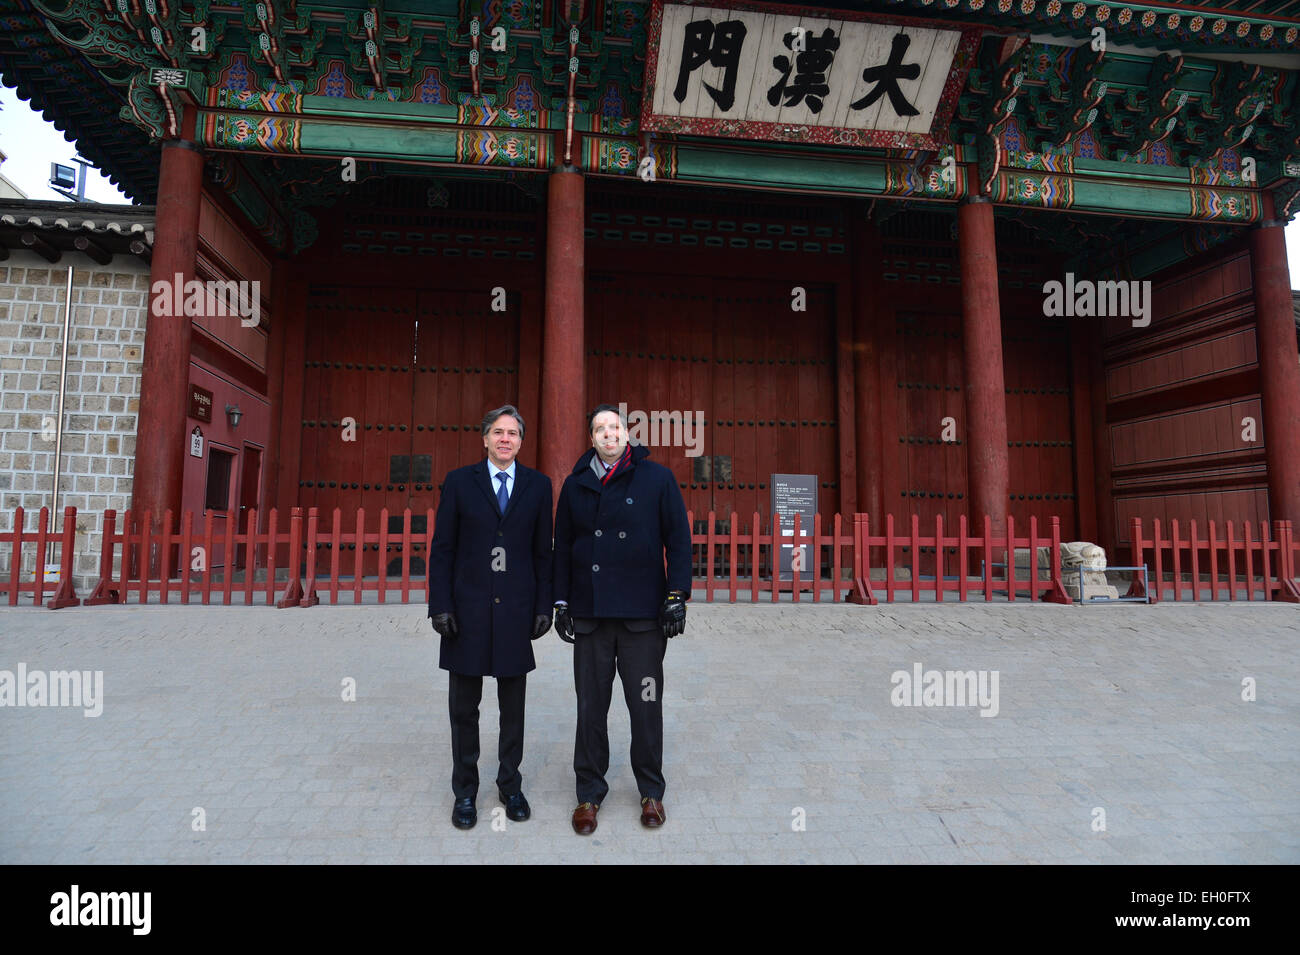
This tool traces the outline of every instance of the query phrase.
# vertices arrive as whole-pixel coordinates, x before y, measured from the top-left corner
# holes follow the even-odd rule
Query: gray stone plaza
[[[424,605],[297,608],[141,606],[0,610],[0,671],[103,671],[102,714],[90,718],[77,706],[0,706],[0,863],[1222,863],[1300,863],[1300,610],[1283,604],[1128,605],[1084,608],[1041,605],[691,605],[686,634],[671,641],[664,666],[666,826],[645,831],[628,757],[627,713],[617,685],[610,714],[611,789],[592,837],[572,833],[574,700],[570,648],[550,632],[535,644],[539,666],[529,677],[523,787],[534,813],[526,823],[505,820],[495,790],[497,716],[494,681],[485,679],[477,828],[452,828],[447,683]],[[978,672],[994,704],[902,686],[930,670]]]

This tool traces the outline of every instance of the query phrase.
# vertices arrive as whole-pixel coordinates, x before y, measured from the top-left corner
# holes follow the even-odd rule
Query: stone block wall
[[[0,261],[0,532],[12,531],[14,509],[23,506],[25,529],[36,528],[41,507],[51,505],[67,267],[73,266],[73,310],[67,366],[58,511],[69,505],[79,508],[74,581],[78,596],[85,598],[98,578],[103,510],[114,507],[121,515],[130,504],[149,284],[149,265],[138,259],[118,256],[105,267],[80,254],[67,254],[55,265],[25,250]],[[11,574],[12,545],[0,545],[0,578]],[[25,548],[24,580],[31,581],[35,570],[35,548]]]

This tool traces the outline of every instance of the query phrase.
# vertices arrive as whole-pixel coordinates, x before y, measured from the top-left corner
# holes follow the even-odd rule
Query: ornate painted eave
[[[1076,36],[1089,36],[1098,26],[1106,31],[1109,42],[1165,48],[1178,47],[1186,52],[1227,53],[1266,52],[1293,53],[1300,34],[1300,5],[1290,0],[1218,0],[1214,2],[1123,3],[1110,0],[894,0],[867,6],[926,13],[959,21],[980,22],[999,29],[1028,32],[1067,32]]]
[[[121,91],[81,54],[60,44],[27,0],[1,0],[0,5],[0,79],[65,135],[69,142],[77,141],[81,155],[95,163],[109,178],[133,199],[152,203],[156,189],[158,157],[156,149],[151,149],[147,135],[138,127],[121,122],[117,115],[125,100]]]
[[[1024,0],[834,0],[821,6],[978,24],[988,30],[950,126],[952,145],[936,153],[835,148],[802,143],[743,143],[672,134],[638,135],[648,4],[639,0],[518,0],[511,4],[463,0],[310,3],[292,0],[240,4],[151,0],[3,0],[0,74],[84,144],[86,152],[137,198],[152,199],[158,153],[145,142],[173,135],[182,100],[199,110],[195,136],[213,156],[208,169],[273,247],[300,248],[311,240],[309,207],[330,202],[331,162],[406,163],[416,175],[528,173],[549,171],[575,145],[573,161],[593,175],[632,177],[641,156],[652,155],[662,178],[716,185],[947,202],[975,190],[1011,206],[1246,224],[1262,216],[1257,186],[1276,188],[1283,216],[1294,211],[1300,154],[1299,74],[1260,55],[1294,50],[1300,0],[1242,0],[1218,5]],[[955,176],[940,176],[939,162],[956,159]]]

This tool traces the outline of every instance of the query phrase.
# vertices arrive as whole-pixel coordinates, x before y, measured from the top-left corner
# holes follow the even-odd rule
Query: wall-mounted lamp
[[[232,428],[237,428],[243,413],[237,405],[226,404],[225,410]]]

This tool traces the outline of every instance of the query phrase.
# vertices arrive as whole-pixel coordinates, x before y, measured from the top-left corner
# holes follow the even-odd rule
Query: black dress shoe
[[[473,828],[477,820],[476,808],[472,796],[455,800],[452,818],[453,825],[460,829],[468,829]]]
[[[513,821],[524,821],[530,818],[531,813],[529,803],[521,792],[509,795],[499,793],[500,798],[506,809],[506,816]]]

